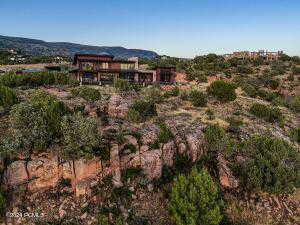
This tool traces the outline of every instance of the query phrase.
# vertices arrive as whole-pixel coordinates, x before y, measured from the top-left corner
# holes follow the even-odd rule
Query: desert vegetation
[[[187,81],[170,86],[155,84],[144,87],[121,79],[114,80],[112,86],[80,85],[67,73],[37,73],[24,75],[11,72],[0,75],[0,167],[2,183],[0,194],[0,214],[3,220],[8,211],[35,208],[46,215],[36,220],[36,224],[94,224],[153,224],[176,225],[193,224],[198,225],[242,225],[299,224],[299,170],[300,166],[299,145],[299,116],[300,108],[299,85],[299,57],[284,56],[278,61],[268,62],[261,59],[253,60],[232,59],[228,60],[214,54],[210,54],[192,59],[181,59],[170,57],[140,60],[151,68],[160,65],[175,65],[177,70],[187,75]],[[31,218],[23,218],[19,224],[32,224]]]

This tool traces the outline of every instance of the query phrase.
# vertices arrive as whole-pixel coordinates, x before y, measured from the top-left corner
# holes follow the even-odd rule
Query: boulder
[[[91,183],[90,179],[84,179],[86,180],[82,180],[76,184],[75,189],[75,193],[76,197],[85,196],[91,196],[91,190],[90,183]]]
[[[219,153],[217,157],[218,162],[219,174],[220,184],[225,188],[233,189],[238,187],[238,183],[237,179],[233,176],[232,172],[228,166],[228,163],[224,157],[222,153]]]
[[[160,178],[161,176],[163,163],[162,162],[161,155],[162,157],[162,151],[160,150],[150,150],[152,151],[148,151],[141,154],[141,168],[143,169],[144,173],[149,180],[152,180],[156,178]]]
[[[114,143],[111,144],[110,157],[110,170],[113,177],[113,183],[115,187],[119,187],[123,186],[122,182],[121,181],[121,174],[120,161],[119,152],[119,148],[118,144]]]
[[[148,145],[155,142],[157,140],[159,132],[159,127],[154,124],[148,124],[142,129],[141,133],[142,133],[141,139],[141,143],[144,145]]]
[[[19,160],[21,161],[16,161],[10,164],[7,169],[5,173],[5,177],[6,183],[8,186],[13,186],[21,184],[27,181],[28,181],[28,176],[26,168],[26,162],[23,160]]]
[[[99,158],[95,158],[90,160],[84,159],[83,158],[75,161],[74,162],[74,168],[76,181],[79,182],[84,179],[91,177],[95,177],[97,174],[101,172],[101,162]]]
[[[109,117],[117,118],[121,118],[122,119],[126,117],[128,112],[129,103],[119,95],[117,94],[115,94],[110,97],[108,107],[108,113]]]
[[[139,152],[135,153],[133,153],[128,155],[122,156],[120,160],[120,166],[122,170],[125,170],[126,169],[140,166],[141,163],[140,156]]]
[[[167,143],[162,146],[162,158],[163,164],[169,166],[167,167],[172,167],[174,163],[175,147],[174,141],[171,141]]]
[[[125,142],[125,144],[131,144],[136,147],[137,150],[139,146],[138,143],[137,139],[133,136],[131,135],[126,135],[124,136]]]
[[[186,140],[188,147],[188,153],[192,161],[192,162],[196,162],[201,156],[203,152],[202,149],[203,140],[204,136],[203,133],[201,132],[202,134],[200,135],[193,133],[195,134],[189,134],[186,136]]]
[[[149,151],[150,148],[148,147],[150,146],[144,145],[140,147],[140,154],[144,153],[145,152]]]
[[[34,160],[28,162],[27,167],[30,181],[31,180],[28,186],[29,190],[37,190],[44,189],[56,186],[58,184],[59,180],[59,169],[58,158],[59,157],[55,156],[54,157],[46,158],[42,158]]]

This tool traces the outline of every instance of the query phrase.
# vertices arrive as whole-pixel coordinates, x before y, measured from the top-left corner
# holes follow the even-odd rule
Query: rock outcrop
[[[237,179],[233,176],[232,172],[228,166],[228,163],[224,157],[223,154],[219,153],[217,157],[218,163],[219,173],[219,177],[220,183],[224,188],[233,189],[238,187],[238,183]]]
[[[112,118],[120,118],[122,119],[126,117],[128,111],[129,103],[129,102],[124,99],[119,95],[117,94],[115,94],[110,97],[108,107],[108,116]]]
[[[76,196],[85,195],[90,195],[92,183],[96,183],[106,176],[111,175],[114,186],[118,187],[122,187],[121,171],[130,168],[141,168],[148,180],[157,179],[161,177],[163,166],[172,167],[177,153],[181,154],[185,153],[189,154],[190,158],[194,162],[200,159],[202,153],[203,135],[204,126],[200,124],[193,124],[192,126],[179,124],[173,121],[166,121],[166,125],[174,137],[166,143],[161,143],[158,145],[153,145],[157,141],[160,130],[158,126],[154,124],[145,124],[140,129],[141,137],[139,140],[132,135],[124,135],[124,143],[120,144],[114,141],[110,145],[110,160],[106,161],[99,158],[86,159],[82,158],[77,160],[61,161],[58,157],[53,154],[43,154],[36,156],[32,156],[32,160],[18,160],[10,164],[4,172],[3,184],[8,188],[17,188],[24,185],[28,191],[35,192],[42,190],[49,189],[58,185],[62,179],[68,179],[71,181],[72,189]],[[225,185],[229,186],[236,185],[226,176],[230,174],[227,167],[222,158],[220,158],[220,172],[221,182]],[[157,147],[157,149],[152,148]]]

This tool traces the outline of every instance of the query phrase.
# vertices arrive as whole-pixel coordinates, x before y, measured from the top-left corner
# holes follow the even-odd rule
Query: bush
[[[115,79],[114,82],[114,87],[119,90],[122,91],[129,91],[131,89],[130,84],[127,80],[121,79]]]
[[[300,74],[300,67],[298,66],[293,66],[292,69],[293,74]]]
[[[275,107],[271,107],[263,104],[257,103],[255,103],[251,106],[250,111],[251,113],[259,118],[261,118],[267,121],[272,123],[275,122],[282,122],[284,118],[283,114],[282,113],[279,108]]]
[[[190,91],[188,90],[184,90],[180,91],[180,96],[179,94],[180,99],[185,101],[189,100],[189,95]]]
[[[94,119],[89,118],[85,118],[79,113],[72,116],[65,116],[62,121],[62,129],[64,149],[62,153],[63,157],[75,159],[84,156],[91,156],[100,148],[101,140],[100,126],[98,121]]]
[[[207,103],[207,99],[206,95],[202,92],[198,90],[191,90],[189,94],[189,98],[193,105],[197,107],[204,107]]]
[[[109,225],[109,221],[108,216],[104,215],[105,214],[98,213],[97,218],[97,224],[102,225]]]
[[[292,140],[297,142],[300,143],[300,128],[295,128],[291,130],[291,138]]]
[[[147,101],[143,100],[136,100],[133,104],[129,106],[128,114],[127,116],[129,120],[136,122],[142,122],[151,117],[157,115],[155,104],[152,102]]]
[[[2,217],[3,218],[5,216],[6,206],[6,199],[1,189],[0,192],[0,222]]]
[[[150,87],[152,86],[145,88],[143,89],[143,93],[145,100],[146,101],[154,103],[160,103],[162,102],[164,98],[162,94],[162,90],[159,88],[154,86]]]
[[[164,97],[168,97],[167,98],[172,96],[175,97],[179,95],[180,91],[178,87],[176,85],[176,87],[170,90],[168,90],[164,93]]]
[[[238,65],[236,69],[237,69],[237,73],[247,74],[251,74],[253,72],[251,68],[247,66],[242,65]]]
[[[14,72],[10,72],[6,73],[0,77],[0,84],[10,87],[14,87],[27,86],[36,87],[44,85],[72,85],[77,84],[79,83],[70,77],[72,76],[68,73],[62,72],[51,72],[35,73],[17,74]]]
[[[7,108],[17,103],[18,101],[17,97],[15,93],[11,88],[4,86],[0,85],[0,107]]]
[[[81,97],[88,101],[96,101],[101,99],[101,94],[99,90],[92,88],[84,86],[80,86],[82,87],[79,87],[71,89],[71,92],[73,96]]]
[[[207,109],[205,112],[206,115],[208,115],[208,119],[211,120],[215,119],[215,115],[213,114],[215,114],[213,110],[211,109]]]
[[[212,179],[206,170],[202,170],[198,172],[194,167],[191,174],[186,176],[182,175],[177,176],[172,187],[171,196],[169,205],[171,216],[174,221],[176,225],[216,225],[221,223],[222,217],[222,211],[223,203],[218,186],[214,183]]]
[[[227,128],[231,131],[236,132],[240,129],[238,128],[243,125],[243,119],[239,117],[235,116],[233,116],[226,118],[226,121],[229,122],[229,127]]]
[[[14,106],[10,112],[10,116],[12,135],[12,140],[6,143],[6,148],[12,148],[11,151],[22,151],[25,153],[29,153],[28,151],[31,149],[40,149],[47,148],[53,139],[53,132],[49,128],[49,124],[47,119],[41,108],[35,105],[28,103],[21,103]]]
[[[161,143],[167,143],[173,136],[171,132],[168,128],[164,122],[161,122],[159,125],[160,131],[158,137],[158,142]]]
[[[219,81],[214,81],[207,89],[207,93],[217,98],[219,101],[224,102],[234,101],[236,99],[235,86],[222,80],[217,80]]]
[[[289,108],[293,111],[297,113],[300,113],[300,96],[296,96],[294,97],[293,97],[291,101],[288,105]]]
[[[249,191],[265,191],[273,193],[282,193],[291,192],[296,187],[300,187],[300,157],[298,152],[286,142],[282,139],[272,137],[268,134],[261,135],[254,135],[241,144],[240,150],[242,154],[247,156],[247,160],[245,162],[238,164],[236,170],[237,174],[240,178],[242,186]]]
[[[241,87],[244,92],[250,97],[256,97],[258,93],[257,94],[257,90],[253,85],[249,84],[243,84]]]
[[[71,113],[71,110],[62,102],[58,101],[55,97],[44,91],[40,90],[36,90],[31,97],[29,101],[32,104],[37,106],[42,109],[42,110],[47,121],[49,126],[49,128],[56,138],[61,136],[61,124],[62,118],[63,116]]]

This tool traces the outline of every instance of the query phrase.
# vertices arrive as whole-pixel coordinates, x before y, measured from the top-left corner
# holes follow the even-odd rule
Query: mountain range
[[[19,50],[22,54],[27,55],[40,56],[38,55],[51,56],[57,56],[55,55],[64,56],[68,56],[72,57],[75,53],[95,54],[99,54],[104,52],[113,55],[118,58],[126,58],[135,57],[151,59],[158,57],[157,53],[153,51],[144,50],[140,49],[129,49],[121,47],[95,46],[64,42],[48,42],[40,40],[27,38],[16,37],[4,36],[0,35],[0,48],[9,49]]]

